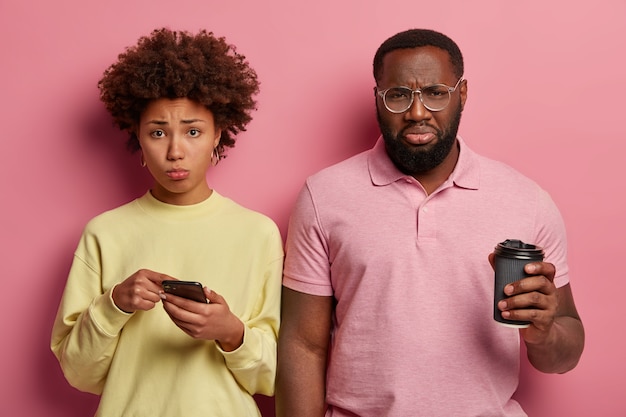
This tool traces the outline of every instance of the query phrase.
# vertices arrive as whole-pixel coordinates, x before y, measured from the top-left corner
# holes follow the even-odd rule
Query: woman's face
[[[216,129],[212,112],[202,105],[186,98],[168,99],[164,98],[151,101],[141,116],[137,130],[137,134],[144,160],[155,182],[151,191],[154,197],[163,202],[176,205],[188,205],[198,203],[209,197],[211,192],[206,179],[206,172],[211,163],[213,150],[219,144],[221,129]]]

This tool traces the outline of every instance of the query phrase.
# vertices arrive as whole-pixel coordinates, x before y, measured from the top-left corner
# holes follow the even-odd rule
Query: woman
[[[69,383],[79,389],[101,395],[97,416],[260,416],[252,394],[273,395],[283,253],[280,233],[271,219],[240,206],[210,188],[205,172],[220,160],[225,148],[234,146],[236,134],[244,130],[256,105],[253,97],[258,91],[257,75],[233,46],[203,30],[195,35],[160,28],[121,54],[99,82],[101,98],[117,126],[129,133],[129,148],[140,151],[142,165],[148,169],[154,180],[152,188],[136,200],[98,216],[88,223],[79,243],[53,329],[51,346]],[[208,304],[163,292],[163,280],[201,281]]]

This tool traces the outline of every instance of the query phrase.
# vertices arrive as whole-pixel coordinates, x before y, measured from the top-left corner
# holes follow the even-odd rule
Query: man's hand
[[[534,262],[525,265],[525,272],[531,276],[508,285],[503,289],[508,298],[499,302],[498,307],[502,312],[503,318],[511,320],[530,321],[531,325],[527,328],[521,330],[521,335],[527,343],[543,343],[548,335],[557,315],[559,301],[557,295],[557,290],[553,282],[555,273],[554,265],[544,262]]]
[[[531,276],[505,286],[504,292],[508,297],[497,304],[504,318],[515,320],[531,321],[531,325],[527,328],[520,329],[520,334],[526,344],[528,357],[533,366],[540,371],[548,373],[561,373],[569,371],[576,366],[584,348],[584,329],[575,305],[570,285],[567,284],[557,289],[554,284],[555,268],[553,264],[544,262],[535,262],[525,265],[525,272]],[[494,267],[494,254],[489,254],[489,261]]]

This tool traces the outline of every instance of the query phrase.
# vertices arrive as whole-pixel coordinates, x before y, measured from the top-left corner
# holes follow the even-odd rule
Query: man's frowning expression
[[[439,111],[431,111],[426,108],[416,92],[411,107],[404,113],[392,113],[386,109],[381,97],[377,93],[377,116],[388,154],[399,170],[406,174],[415,176],[429,172],[441,166],[448,158],[453,158],[451,151],[455,142],[462,111],[467,95],[466,81],[461,81],[457,89],[450,94],[450,101],[444,109]],[[446,50],[431,46],[416,48],[398,49],[385,54],[381,75],[377,81],[377,90],[381,91],[392,87],[407,87],[414,90],[436,84],[443,84],[454,87],[461,77],[455,73]]]

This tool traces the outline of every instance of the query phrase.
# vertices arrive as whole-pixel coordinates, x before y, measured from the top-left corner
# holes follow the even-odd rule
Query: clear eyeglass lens
[[[408,88],[404,88],[399,87],[395,88],[391,88],[387,90],[383,97],[386,105],[389,110],[396,112],[402,112],[406,110],[411,106],[413,98],[412,91]]]
[[[450,99],[450,92],[446,86],[438,85],[435,85],[424,88],[421,95],[422,101],[425,105],[425,106],[431,110],[440,110],[446,107]]]
[[[421,94],[416,92],[415,94],[419,95],[424,106],[431,111],[436,111],[444,109],[447,105],[450,99],[450,93],[447,86],[443,85],[432,85],[421,89]],[[390,111],[397,112],[403,112],[407,110],[411,107],[413,100],[413,93],[411,89],[404,87],[396,87],[390,89],[385,93],[384,98],[385,104]]]

